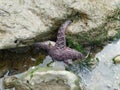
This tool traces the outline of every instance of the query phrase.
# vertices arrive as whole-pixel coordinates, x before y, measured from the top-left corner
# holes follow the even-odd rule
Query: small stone
[[[31,61],[36,61],[36,59],[35,58],[31,58]]]
[[[117,33],[117,31],[113,30],[109,31],[108,32],[108,36],[111,37],[115,36]]]
[[[120,55],[117,56],[113,58],[114,64],[120,64]]]

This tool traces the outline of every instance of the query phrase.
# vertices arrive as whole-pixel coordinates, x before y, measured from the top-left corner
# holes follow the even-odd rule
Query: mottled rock
[[[113,60],[115,64],[120,64],[120,55],[119,55],[115,57],[114,56]]]
[[[70,72],[63,70],[55,70],[48,68],[40,68],[36,67],[38,68],[32,69],[30,70],[25,73],[24,74],[21,78],[17,79],[17,78],[13,76],[5,78],[3,82],[4,82],[4,86],[7,88],[11,88],[15,87],[15,90],[81,90],[80,87],[80,79],[74,74]],[[14,78],[16,79],[13,79]]]
[[[13,88],[14,86],[14,84],[17,80],[17,78],[13,76],[8,77],[4,78],[3,83],[3,84],[6,89],[9,88]]]
[[[78,0],[71,6],[76,10],[77,10],[81,12],[79,15],[80,16],[76,16],[76,20],[74,20],[74,23],[69,27],[68,28],[68,34],[69,38],[73,40],[74,42],[78,42],[82,44],[88,44],[92,43],[100,42],[112,37],[116,36],[118,34],[119,30],[118,30],[120,26],[120,21],[118,20],[120,11],[120,1],[118,0],[112,0],[110,3],[109,0]],[[112,31],[112,35],[111,33]]]
[[[21,82],[23,81],[18,80],[18,78],[14,76],[10,76],[5,78],[4,77],[3,84],[5,88],[6,89],[15,88],[15,90],[31,90],[29,85],[26,83]]]
[[[106,39],[106,37],[109,37],[108,33],[110,32],[109,31],[113,30],[117,31],[120,24],[118,16],[119,15],[119,11],[117,8],[117,4],[118,5],[120,1],[118,0],[110,0],[112,1],[106,0],[48,0],[50,1],[42,0],[0,0],[0,49],[7,48],[9,48],[19,46],[26,45],[26,42],[44,41],[52,38],[55,37],[57,30],[61,23],[63,23],[66,19],[71,18],[74,20],[73,24],[69,27],[67,31],[67,35],[75,41],[84,43],[88,42],[88,43],[92,42]],[[113,14],[117,11],[118,10],[118,14]],[[115,19],[112,18],[115,16]],[[109,17],[109,18],[106,17],[110,16]]]

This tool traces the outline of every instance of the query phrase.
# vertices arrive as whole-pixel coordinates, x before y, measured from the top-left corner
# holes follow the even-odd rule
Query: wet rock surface
[[[0,49],[26,45],[30,42],[42,41],[50,39],[56,36],[57,30],[61,23],[62,23],[67,19],[72,18],[73,20],[73,24],[69,27],[67,31],[67,35],[74,41],[84,44],[96,41],[100,41],[106,39],[107,37],[111,37],[111,32],[114,32],[114,36],[116,35],[118,31],[117,27],[119,27],[119,9],[117,9],[117,5],[119,4],[119,0],[112,0],[110,3],[109,0],[59,0],[61,1],[53,0],[48,1],[38,0],[31,0],[33,1],[27,0],[18,0],[14,1],[6,0],[1,0],[0,3]],[[106,17],[110,16],[109,17],[109,18]],[[113,14],[116,13],[115,15]]]
[[[15,76],[8,77],[3,80],[4,86],[6,89],[13,88],[14,86],[15,90],[22,90],[20,89],[25,90],[81,90],[79,84],[80,79],[74,74],[70,72],[63,70],[56,70],[58,71],[45,67],[47,68],[41,68],[43,67],[37,68],[39,67],[32,69],[27,71],[27,72],[22,75],[22,76],[21,78],[20,76],[18,80]]]

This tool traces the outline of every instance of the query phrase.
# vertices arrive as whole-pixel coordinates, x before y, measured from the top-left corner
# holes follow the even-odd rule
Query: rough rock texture
[[[112,1],[106,0],[0,0],[0,49],[13,47],[18,46],[19,43],[21,43],[21,40],[26,41],[26,40],[34,42],[39,40],[39,41],[51,39],[53,37],[55,37],[57,30],[61,23],[63,23],[66,19],[71,18],[72,18],[74,22],[73,23],[68,29],[67,33],[71,39],[72,38],[75,41],[82,43],[85,43],[91,41],[97,41],[105,39],[110,36],[111,36],[111,32],[115,32],[112,36],[116,35],[118,28],[116,27],[120,27],[120,23],[119,20],[117,20],[105,19],[109,16],[111,18],[118,9],[117,8],[117,4],[119,4],[120,0],[110,0]],[[93,37],[97,37],[98,38],[93,38]]]
[[[70,39],[73,39],[73,41],[78,42],[85,44],[92,44],[100,42],[108,39],[112,37],[113,37],[119,33],[120,28],[120,18],[119,20],[120,12],[120,0],[110,0],[112,1],[106,0],[77,0],[80,1],[73,4],[72,7],[81,12],[82,13],[75,18],[77,18],[73,24],[69,28],[70,35],[69,33]],[[80,18],[78,21],[79,16]]]
[[[70,72],[63,70],[55,70],[48,68],[34,68],[36,69],[32,69],[23,74],[23,76],[21,78],[17,79],[16,77],[12,76],[8,77],[3,80],[4,86],[6,89],[15,87],[15,90],[81,90],[80,88],[79,81],[80,83],[80,79],[74,74]]]

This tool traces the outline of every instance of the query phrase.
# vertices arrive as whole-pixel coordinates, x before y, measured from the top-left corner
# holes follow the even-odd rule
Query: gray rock
[[[117,20],[112,20],[112,16],[117,16],[114,18],[118,18],[117,14],[113,14],[119,9],[117,9],[117,5],[120,1],[118,0],[111,0],[113,1],[105,0],[58,0],[48,0],[50,1],[42,0],[15,0],[17,1],[11,0],[0,0],[0,49],[26,45],[26,41],[28,45],[28,42],[42,41],[50,39],[54,37],[57,29],[60,25],[62,23],[67,19],[69,18],[73,18],[73,24],[69,27],[67,31],[67,35],[75,41],[84,43],[92,41],[96,41],[103,40],[112,35],[110,33],[112,31],[116,32],[112,36],[116,35],[117,32],[117,27],[120,27],[120,22]],[[106,19],[109,15],[110,19]],[[95,38],[92,37],[97,37]]]
[[[15,90],[31,90],[29,85],[26,83],[21,82],[23,81],[18,80],[18,78],[14,76],[10,76],[5,78],[4,77],[3,84],[6,90],[7,89],[15,88]]]
[[[78,83],[80,83],[80,79],[74,74],[70,72],[63,70],[54,70],[50,68],[40,68],[36,67],[38,68],[28,70],[27,72],[23,74],[23,76],[19,78],[19,79],[14,76],[8,77],[3,80],[3,82],[6,89],[15,87],[15,90],[81,90],[80,84]]]

